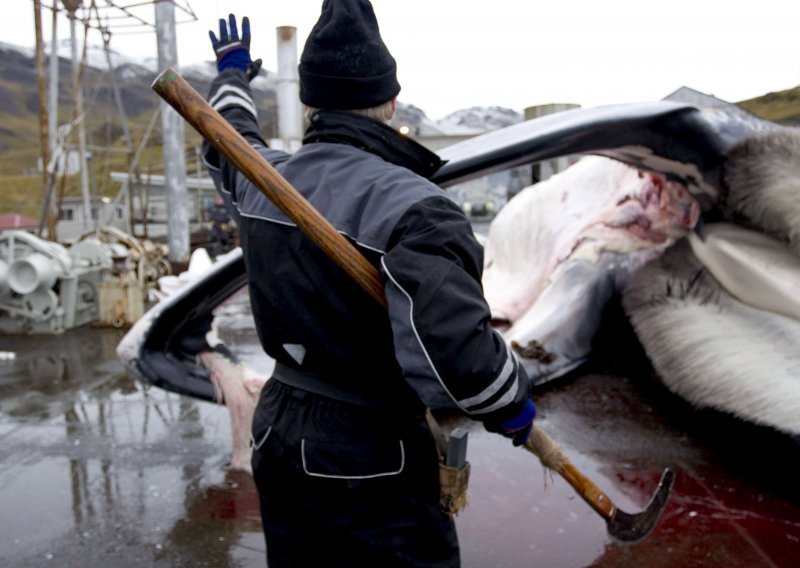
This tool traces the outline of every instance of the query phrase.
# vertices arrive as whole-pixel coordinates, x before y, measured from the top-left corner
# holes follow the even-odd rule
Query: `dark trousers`
[[[459,552],[454,523],[438,506],[439,488],[436,449],[422,412],[413,411],[404,416],[398,411],[368,408],[340,402],[285,385],[273,379],[264,388],[253,422],[253,471],[260,498],[262,518],[267,547],[267,563],[270,568],[316,566],[336,567],[459,566]]]
[[[223,254],[230,250],[230,244],[231,236],[229,232],[215,225],[211,230],[211,254],[215,256]]]

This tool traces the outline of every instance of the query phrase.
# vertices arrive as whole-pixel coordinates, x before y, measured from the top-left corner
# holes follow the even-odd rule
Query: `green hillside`
[[[17,213],[38,218],[44,193],[44,182],[37,165],[40,156],[39,105],[34,59],[13,49],[0,47],[0,60],[4,61],[0,69],[0,214]],[[110,75],[105,71],[85,68],[83,84],[87,146],[95,147],[90,163],[90,186],[93,194],[113,197],[120,187],[110,179],[110,171],[127,171],[130,154],[126,151],[121,120],[114,101]],[[159,100],[150,87],[155,75],[141,67],[129,65],[117,69],[117,84],[120,89],[134,148],[138,147]],[[71,122],[74,118],[71,66],[69,61],[62,58],[59,63],[59,125]],[[269,139],[275,136],[276,124],[275,96],[273,91],[254,89],[254,96],[257,103],[264,136]],[[141,157],[138,170],[142,173],[162,173],[163,167],[159,121],[153,132]],[[201,137],[187,125],[185,131],[187,166],[194,170],[196,160],[195,147],[201,143]],[[80,195],[80,176],[74,175],[58,181],[58,195]],[[199,92],[205,94],[210,85],[208,77],[187,73],[183,76]],[[75,131],[67,144],[77,147],[77,137]],[[99,150],[98,147],[112,147],[112,151]]]
[[[33,58],[11,48],[0,46],[0,144],[0,214],[19,213],[38,218],[44,191],[42,176],[36,169],[40,153],[37,80]],[[115,151],[94,151],[91,162],[90,181],[93,195],[114,196],[119,186],[110,181],[110,171],[127,171],[129,154],[125,152],[121,123],[114,101],[109,72],[86,68],[84,72],[84,99],[87,112],[86,121],[87,145],[97,147],[113,147]],[[152,72],[134,65],[117,67],[116,74],[130,128],[134,149],[139,145],[159,100],[150,87],[154,77]],[[762,118],[788,125],[800,125],[800,86],[738,103],[741,107]],[[59,63],[59,124],[74,120],[71,65],[68,60],[62,58]],[[274,138],[277,130],[275,91],[253,89],[264,137]],[[161,173],[164,169],[158,123],[138,164],[140,173]],[[200,137],[188,125],[185,130],[187,166],[193,172],[196,166],[195,147],[201,143]],[[81,179],[76,175],[58,181],[58,195],[79,195]],[[209,77],[187,71],[184,76],[200,93],[205,94],[209,87]],[[74,148],[78,139],[73,135],[69,142]]]
[[[761,118],[787,125],[800,126],[800,86],[790,89],[770,93],[738,103],[744,109]]]

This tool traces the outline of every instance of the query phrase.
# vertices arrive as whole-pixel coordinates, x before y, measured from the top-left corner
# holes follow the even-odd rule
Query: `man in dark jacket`
[[[230,250],[231,233],[232,231],[230,215],[224,201],[220,195],[216,195],[214,203],[207,211],[207,217],[211,226],[210,234],[211,246],[211,255],[216,256],[229,252]]]
[[[277,361],[274,373],[262,392],[253,423],[253,471],[260,498],[269,566],[457,566],[460,558],[453,520],[439,509],[438,455],[424,416],[426,407],[457,409],[520,444],[526,438],[535,414],[527,377],[500,335],[490,327],[490,313],[481,291],[482,253],[467,219],[441,188],[425,179],[442,165],[437,156],[389,127],[399,91],[395,61],[382,41],[372,7],[367,0],[327,0],[305,46],[299,67],[301,100],[308,107],[308,125],[301,150],[292,155],[268,148],[261,136],[248,81],[256,67],[249,56],[249,21],[244,18],[240,39],[234,17],[220,21],[220,37],[211,34],[220,73],[212,85],[208,101],[382,273],[389,312],[377,304],[242,175],[208,146],[205,153],[206,164],[237,221],[249,279],[252,308],[262,346]]]

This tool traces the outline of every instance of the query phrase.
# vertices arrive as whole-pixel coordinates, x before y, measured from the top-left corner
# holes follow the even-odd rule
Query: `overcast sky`
[[[760,0],[756,2],[735,2],[728,0],[489,0],[373,0],[384,41],[398,62],[401,101],[421,107],[433,120],[464,107],[498,105],[521,111],[528,106],[557,102],[588,106],[659,99],[684,85],[733,102],[800,85],[800,2],[793,0]],[[322,0],[178,0],[190,6],[199,20],[178,25],[179,65],[213,59],[207,32],[230,12],[250,16],[253,33],[252,50],[254,57],[262,57],[266,69],[276,70],[276,26],[289,25],[297,27],[299,50],[318,16]],[[3,0],[2,41],[27,46],[34,46],[33,4],[31,0]],[[155,34],[123,35],[119,27],[113,34],[111,48],[133,57],[155,57]],[[43,12],[45,39],[50,35],[50,10]],[[60,38],[69,38],[69,28],[65,18],[59,28]],[[117,5],[131,5],[142,0],[114,0]],[[89,40],[102,43],[96,31]],[[179,10],[179,21],[188,18]],[[48,7],[54,0],[41,0]],[[152,5],[143,8],[152,14]]]

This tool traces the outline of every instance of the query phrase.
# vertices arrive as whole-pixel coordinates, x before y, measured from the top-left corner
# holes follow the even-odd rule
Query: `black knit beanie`
[[[390,100],[400,92],[400,86],[396,77],[396,62],[383,42],[372,6],[368,0],[324,0],[320,17],[307,39],[299,65],[300,99],[307,106],[324,109],[359,109],[375,107]]]

